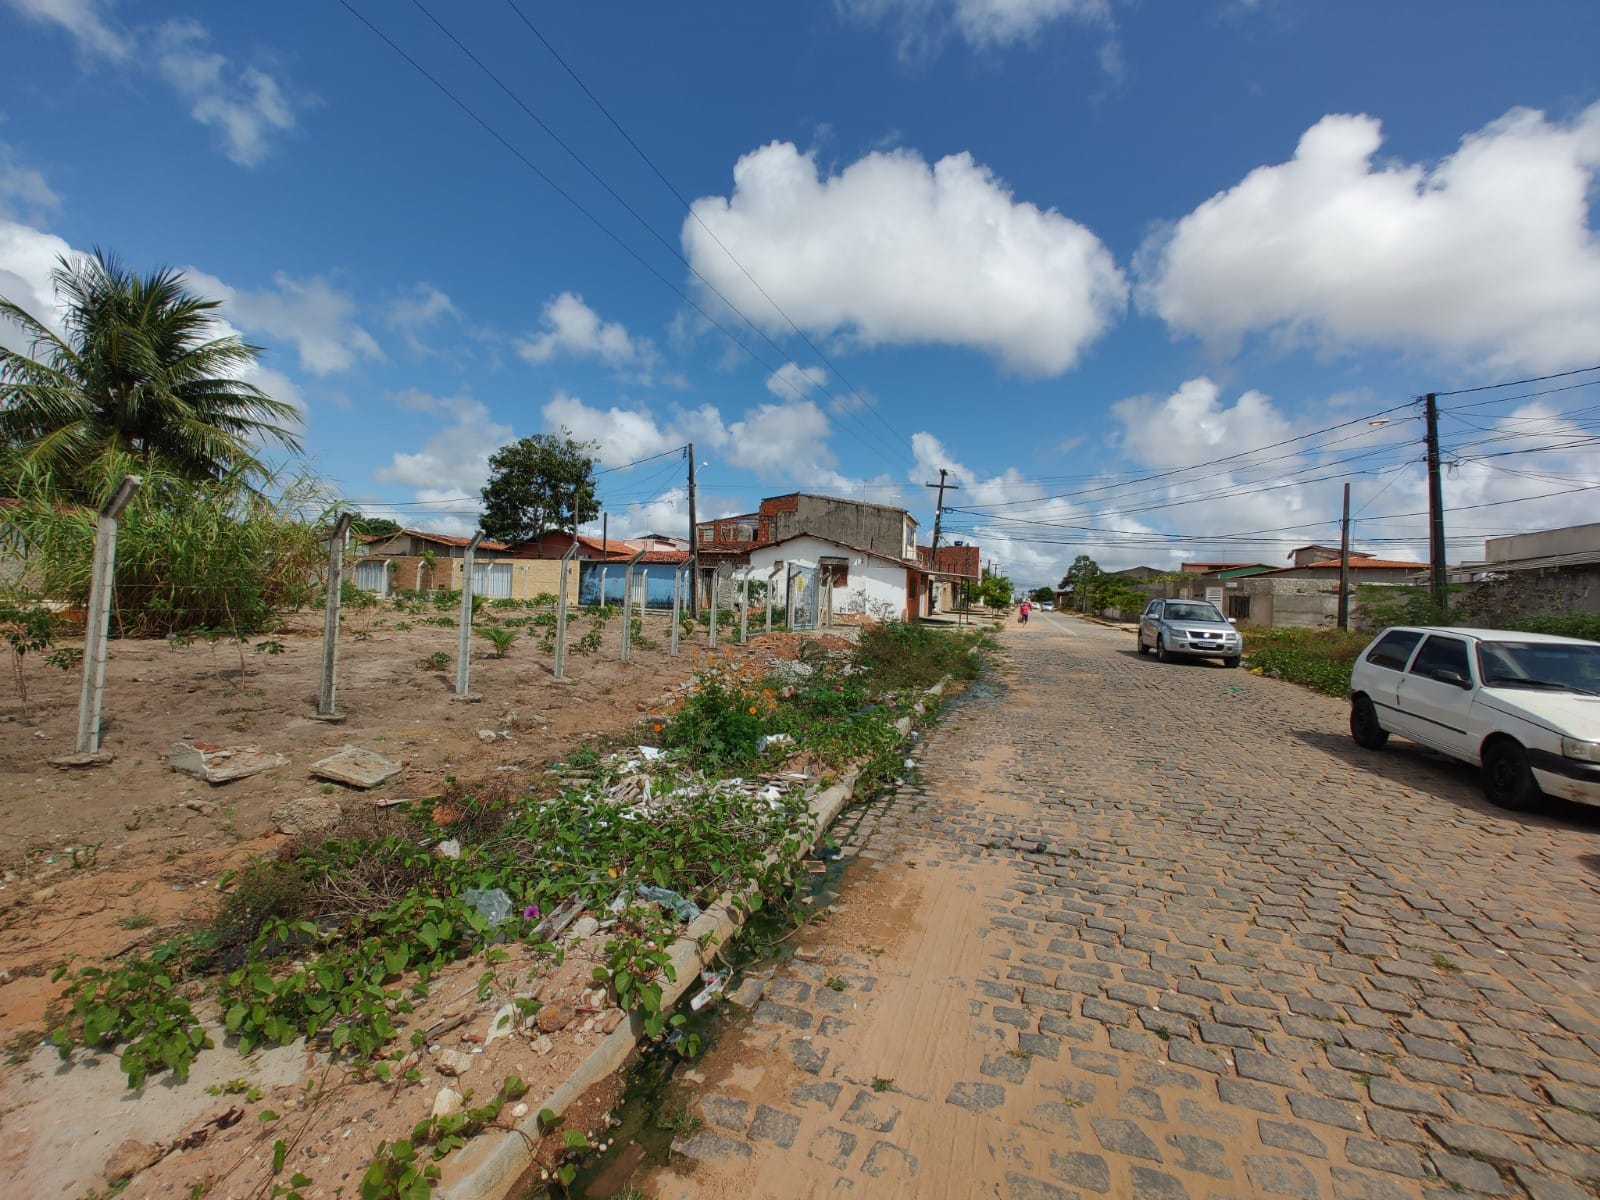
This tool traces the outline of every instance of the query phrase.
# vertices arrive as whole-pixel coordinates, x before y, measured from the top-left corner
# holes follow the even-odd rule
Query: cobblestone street
[[[1488,808],[1471,771],[1397,741],[1379,755],[1357,750],[1346,734],[1346,703],[1215,664],[1163,664],[1135,655],[1132,635],[1047,614],[1002,635],[991,693],[960,701],[921,747],[919,776],[886,799],[847,811],[834,834],[855,861],[840,900],[693,1072],[691,1107],[704,1125],[679,1137],[674,1165],[638,1182],[651,1197],[1132,1197],[1146,1200],[1472,1195],[1595,1200],[1600,1177],[1600,814],[1562,805],[1531,817]]]

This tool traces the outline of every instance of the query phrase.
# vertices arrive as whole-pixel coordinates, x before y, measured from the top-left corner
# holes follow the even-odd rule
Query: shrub
[[[700,767],[713,771],[739,767],[754,761],[760,756],[760,738],[774,730],[771,719],[776,706],[775,693],[748,680],[735,666],[716,663],[701,673],[680,708],[666,721],[659,740],[664,747],[686,751]]]
[[[1246,660],[1250,666],[1329,695],[1343,696],[1348,695],[1352,663],[1370,639],[1367,634],[1328,629],[1262,628],[1248,630],[1245,636]]]
[[[980,670],[980,662],[975,652],[983,642],[985,635],[969,632],[959,633],[917,624],[893,621],[862,628],[856,652],[856,663],[885,689],[926,688],[947,675],[962,679],[975,679]]]

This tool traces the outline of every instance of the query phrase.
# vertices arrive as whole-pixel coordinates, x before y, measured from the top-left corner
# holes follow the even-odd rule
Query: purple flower
[[[523,911],[523,916],[524,920],[533,920],[537,918],[541,915],[541,910],[537,904],[533,904],[526,907]]]

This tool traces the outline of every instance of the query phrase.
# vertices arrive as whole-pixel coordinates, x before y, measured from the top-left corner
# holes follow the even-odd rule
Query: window
[[[1452,672],[1464,679],[1470,679],[1467,643],[1459,638],[1431,635],[1422,646],[1412,663],[1410,674],[1436,678],[1440,672]]]
[[[701,544],[708,544],[712,541],[713,533],[713,526],[702,526],[697,531],[698,538]]]
[[[1250,616],[1250,596],[1234,594],[1227,597],[1227,615],[1237,620],[1248,620]]]
[[[1403,670],[1410,655],[1423,635],[1419,631],[1395,630],[1384,636],[1367,655],[1367,662],[1395,670]]]

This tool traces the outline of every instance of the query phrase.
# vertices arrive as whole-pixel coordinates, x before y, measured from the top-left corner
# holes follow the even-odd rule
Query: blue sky
[[[906,505],[929,531],[938,468],[960,483],[944,525],[1022,583],[1052,582],[1078,552],[1111,567],[1211,559],[1281,562],[1288,547],[1336,538],[1342,483],[1352,484],[1356,545],[1389,557],[1426,557],[1419,396],[1600,365],[1600,246],[1594,227],[1600,151],[1600,7],[1587,0],[1312,3],[1308,0],[930,0],[533,6],[525,0],[187,5],[104,0],[0,0],[8,84],[0,101],[0,293],[47,317],[55,256],[104,246],[138,269],[181,266],[243,335],[267,348],[258,383],[303,408],[309,464],[368,512],[443,531],[470,529],[489,454],[507,440],[564,426],[600,445],[601,476],[613,532],[686,531],[683,443],[696,443],[703,516],[749,510],[764,495],[804,489]],[[1485,536],[1592,520],[1600,477],[1600,372],[1441,398],[1451,556],[1478,558]]]

